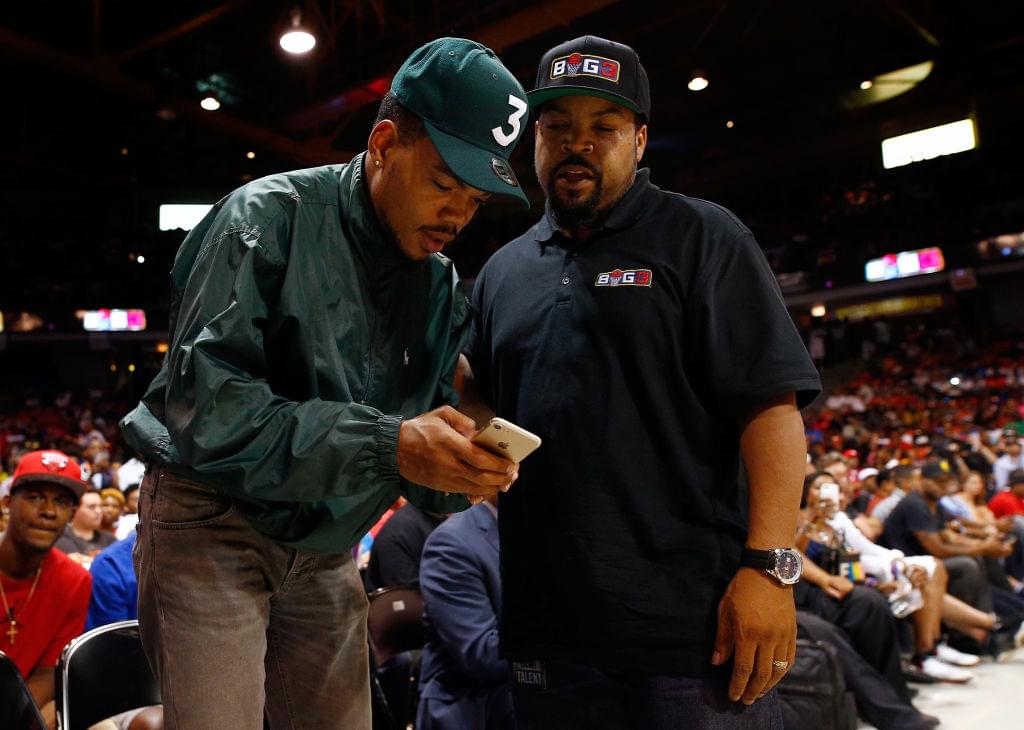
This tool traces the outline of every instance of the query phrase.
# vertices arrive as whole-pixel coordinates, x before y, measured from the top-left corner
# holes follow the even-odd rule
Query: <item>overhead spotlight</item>
[[[248,151],[246,154],[247,159],[251,159],[249,160],[255,159],[256,155],[254,151]]]
[[[128,148],[125,147],[121,148],[120,153],[122,156],[126,156],[130,153],[129,152]]]
[[[952,376],[949,380],[950,385],[954,387],[958,387],[961,383],[961,379],[956,376]]]
[[[280,36],[279,43],[282,49],[289,53],[298,55],[307,53],[315,47],[316,39],[309,31],[302,26],[301,12],[296,9],[291,13],[291,24],[288,30]]]
[[[215,96],[207,95],[200,101],[200,105],[204,110],[211,111],[217,111],[221,106],[220,102]]]
[[[725,126],[729,129],[730,129],[734,128],[735,124],[733,120],[731,120],[731,119],[727,121]]]
[[[136,259],[137,263],[142,264],[144,264],[146,260],[144,255],[139,254]]]
[[[869,79],[861,82],[859,86],[860,89],[865,91],[870,89],[874,86],[874,82]]]
[[[704,75],[703,71],[698,69],[694,71],[693,76],[687,85],[688,89],[692,91],[697,92],[704,90],[709,86],[709,81]]]

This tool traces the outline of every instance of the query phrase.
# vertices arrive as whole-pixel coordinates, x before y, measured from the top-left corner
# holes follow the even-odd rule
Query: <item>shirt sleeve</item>
[[[57,628],[51,641],[42,654],[38,666],[47,667],[56,667],[65,646],[78,636],[82,634],[85,626],[90,599],[92,580],[88,573],[82,571],[76,576],[77,583],[67,594],[67,605],[68,609],[64,619]]]
[[[1013,513],[1013,511],[1005,495],[1009,494],[1005,492],[997,495],[991,499],[988,506],[990,510],[997,519]]]
[[[132,603],[135,599],[134,595],[129,596],[123,580],[116,568],[115,560],[107,551],[98,555],[91,566],[92,588],[85,628],[87,630],[130,618]]]
[[[449,654],[463,671],[477,682],[499,683],[510,680],[509,666],[499,655],[498,621],[496,613],[499,608],[493,605],[487,591],[486,579],[479,559],[453,529],[438,529],[433,532],[425,545],[420,570],[420,588],[425,602],[425,610]]]
[[[221,483],[228,491],[266,500],[312,501],[398,486],[397,447],[400,419],[363,404],[315,399],[297,403],[275,393],[268,384],[267,332],[270,316],[283,285],[287,264],[274,250],[240,230],[213,241],[197,259],[182,295],[173,344],[168,354],[165,422],[175,447],[186,464]]]
[[[905,522],[905,528],[908,533],[922,532],[933,533],[939,532],[938,518],[930,512],[926,505],[917,500],[913,500],[906,504],[904,516]]]
[[[718,402],[735,415],[740,415],[755,405],[787,392],[795,392],[799,408],[808,405],[821,391],[818,373],[786,308],[776,280],[752,235],[736,227],[736,231],[726,236],[714,246],[715,255],[707,271],[698,282],[688,307],[688,327],[697,334],[695,341],[703,358],[705,376]]]

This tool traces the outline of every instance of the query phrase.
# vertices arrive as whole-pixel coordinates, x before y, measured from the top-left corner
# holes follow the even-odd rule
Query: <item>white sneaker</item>
[[[965,683],[973,680],[973,674],[966,670],[955,667],[942,661],[935,657],[929,656],[924,659],[919,668],[923,673],[936,679],[941,681],[953,683]]]
[[[943,662],[952,665],[960,667],[972,667],[980,664],[980,657],[972,654],[961,652],[943,643],[936,644],[936,657]]]

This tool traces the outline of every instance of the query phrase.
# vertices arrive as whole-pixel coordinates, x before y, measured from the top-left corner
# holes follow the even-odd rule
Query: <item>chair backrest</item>
[[[423,609],[423,600],[417,584],[382,588],[374,591],[368,596],[369,602],[367,625],[371,645],[378,667],[399,653],[422,648],[426,641],[425,628],[422,621]]]
[[[16,728],[20,730],[45,730],[46,726],[23,677],[12,659],[0,650],[0,728]]]
[[[159,687],[144,654],[138,630],[138,621],[130,620],[99,627],[80,636],[65,647],[57,669],[56,705],[59,725],[62,730],[83,730],[108,717],[139,707],[161,704]]]

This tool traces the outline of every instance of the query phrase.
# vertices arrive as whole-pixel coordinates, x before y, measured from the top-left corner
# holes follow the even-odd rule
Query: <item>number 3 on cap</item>
[[[515,110],[508,116],[508,122],[512,128],[511,134],[505,134],[501,126],[492,128],[492,134],[497,142],[504,147],[514,142],[521,132],[521,126],[520,121],[528,110],[528,103],[510,94],[508,98],[508,102]]]

